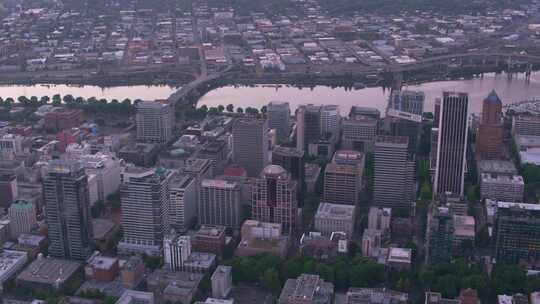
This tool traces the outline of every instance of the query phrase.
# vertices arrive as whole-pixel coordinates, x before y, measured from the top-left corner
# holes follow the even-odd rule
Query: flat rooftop
[[[317,212],[315,216],[316,219],[323,219],[346,220],[352,220],[354,216],[355,210],[355,206],[351,205],[336,204],[328,203],[321,203],[318,208]]]
[[[27,253],[22,251],[4,250],[0,252],[0,277],[2,277],[14,267],[23,260],[27,258]]]
[[[524,184],[524,181],[522,176],[518,175],[508,175],[504,174],[502,175],[487,173],[482,173],[481,176],[482,182],[501,183],[505,183],[505,184],[509,183],[514,184]]]
[[[76,261],[50,258],[38,258],[22,271],[17,278],[19,280],[44,284],[48,284],[63,283],[81,268],[82,264]]]
[[[387,261],[389,262],[410,263],[411,263],[412,253],[412,249],[408,248],[404,248],[390,247],[388,251],[388,257]]]
[[[515,166],[511,161],[495,160],[482,160],[478,162],[478,169],[480,173],[490,173],[511,174],[517,174],[517,170]]]

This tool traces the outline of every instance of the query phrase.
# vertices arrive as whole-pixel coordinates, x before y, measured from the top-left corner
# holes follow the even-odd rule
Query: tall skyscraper
[[[255,177],[259,175],[262,170],[266,165],[268,161],[268,142],[267,138],[268,126],[267,120],[263,119],[259,119],[252,117],[243,117],[236,120],[233,125],[233,158],[234,162],[242,166],[250,177]]]
[[[198,215],[200,224],[207,225],[217,225],[235,228],[239,228],[241,224],[241,187],[238,183],[230,181],[214,179],[205,179],[201,181],[199,189]]]
[[[464,189],[464,179],[466,167],[466,154],[468,130],[468,95],[464,93],[444,92],[441,104],[439,118],[439,129],[437,151],[437,163],[435,176],[434,189],[434,194],[442,194],[449,192],[454,194],[463,195]]]
[[[503,132],[504,132],[502,110],[502,102],[494,90],[483,100],[482,117],[478,132],[478,141],[477,148],[478,156],[482,159],[499,159],[503,157],[504,153]]]
[[[160,169],[150,169],[134,167],[129,167],[123,173],[123,183],[120,190],[121,197],[122,219],[124,236],[118,246],[119,250],[126,253],[145,253],[151,255],[160,254],[163,240],[164,234],[169,232],[170,227],[169,214],[170,199],[169,186],[169,182],[173,175],[171,171]]]
[[[89,257],[91,253],[92,229],[90,212],[89,193],[87,176],[80,163],[73,161],[63,161],[53,160],[47,168],[47,173],[43,180],[43,189],[44,203],[46,206],[46,219],[48,227],[49,247],[49,254],[54,257],[67,259],[84,260]]]
[[[292,233],[296,226],[296,219],[298,211],[297,190],[296,182],[292,180],[286,170],[280,166],[274,165],[268,165],[254,182],[252,193],[252,219],[265,222],[282,224],[283,230]]]
[[[275,146],[272,152],[272,164],[281,166],[285,169],[291,174],[291,178],[297,181],[300,187],[303,185],[305,178],[305,166],[303,156],[304,156],[304,152],[295,148],[286,147],[280,146]]]
[[[198,193],[198,182],[196,178],[188,174],[177,174],[171,180],[169,185],[170,193],[170,204],[169,211],[170,209],[169,217],[171,228],[175,229],[182,232],[187,231],[195,222],[197,215]]]
[[[275,129],[279,141],[286,141],[290,133],[290,110],[289,103],[287,102],[272,101],[267,105],[268,127],[271,129]]]
[[[378,136],[375,142],[374,165],[374,190],[373,192],[375,205],[379,206],[398,207],[408,207],[414,199],[413,193],[414,161],[410,160],[407,152],[408,144],[408,138],[401,136]]]
[[[334,133],[339,132],[340,123],[340,119],[341,119],[338,105],[323,105],[321,108],[321,120],[320,124],[321,128],[321,134]]]
[[[321,135],[321,106],[311,105],[303,105],[299,107],[296,114],[297,128],[297,147],[299,150],[306,151],[308,150],[308,145],[313,142],[317,141]]]
[[[175,122],[174,110],[173,106],[165,101],[143,101],[136,104],[137,113],[136,115],[137,135],[137,140],[144,142],[157,143],[166,143],[173,137],[173,133]]]

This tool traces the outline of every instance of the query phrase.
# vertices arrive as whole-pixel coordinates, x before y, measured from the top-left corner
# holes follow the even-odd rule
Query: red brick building
[[[192,244],[193,246],[193,251],[213,253],[219,256],[222,255],[225,244],[225,226],[216,226],[204,225],[197,232],[194,236]]]
[[[45,129],[50,132],[57,132],[66,129],[77,127],[83,123],[84,119],[82,110],[76,109],[62,109],[45,114],[45,120]]]
[[[478,132],[477,147],[477,154],[480,159],[500,159],[504,157],[503,132],[502,107],[502,103],[495,91],[492,91],[483,102],[482,117]]]

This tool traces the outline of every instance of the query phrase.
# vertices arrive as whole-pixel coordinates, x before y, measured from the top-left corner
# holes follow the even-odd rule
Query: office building
[[[181,232],[187,231],[195,222],[197,217],[198,199],[198,187],[196,178],[190,175],[178,174],[171,179],[169,186],[170,196],[169,219],[171,228]]]
[[[370,117],[376,120],[380,120],[380,111],[376,108],[357,106],[352,106],[349,113],[349,117],[358,116],[363,116]]]
[[[140,285],[143,280],[145,276],[145,269],[144,262],[141,256],[133,255],[128,258],[122,266],[120,272],[120,279],[124,288],[133,289]]]
[[[384,240],[384,231],[376,229],[371,229],[367,228],[369,229],[365,229],[362,235],[362,243],[361,247],[362,249],[362,253],[364,257],[378,257],[382,245]]]
[[[409,207],[415,197],[414,184],[414,175],[415,165],[414,161],[409,160],[409,156],[407,151],[408,145],[408,138],[396,136],[378,136],[375,143],[374,168],[374,189],[373,194],[374,198],[374,202],[377,206],[398,207]]]
[[[297,149],[307,152],[309,144],[315,142],[320,138],[321,134],[321,106],[317,106],[310,104],[308,105],[303,105],[298,108],[296,115],[296,119],[297,123],[296,127],[297,135]]]
[[[189,236],[180,236],[175,233],[165,235],[163,243],[163,250],[164,264],[167,269],[171,271],[179,271],[183,269],[185,261],[188,259],[192,252],[191,249],[191,240]]]
[[[250,177],[254,177],[258,176],[267,163],[268,159],[268,142],[267,138],[268,128],[267,120],[248,117],[242,117],[234,121],[232,132],[233,136],[233,162],[242,166]]]
[[[329,236],[334,232],[342,232],[346,233],[347,237],[352,238],[354,232],[355,222],[355,205],[348,205],[325,203],[321,203],[319,206],[314,218],[314,225],[316,230],[321,232],[324,235]]]
[[[17,155],[20,155],[23,151],[23,141],[24,137],[19,135],[13,134],[6,134],[0,137],[0,158],[7,159],[11,159]]]
[[[215,268],[217,257],[214,253],[200,252],[192,252],[184,263],[182,271],[185,271],[195,273],[210,274],[211,270]]]
[[[170,202],[169,183],[172,176],[172,172],[164,169],[148,169],[136,167],[128,167],[123,173],[123,183],[120,190],[122,211],[123,237],[118,246],[119,251],[126,253],[144,253],[148,255],[157,255],[161,254],[161,248],[164,234],[170,230],[169,212]]]
[[[45,125],[45,129],[49,132],[58,132],[63,130],[72,128],[80,126],[83,123],[84,119],[83,111],[78,109],[63,108],[58,110],[47,113],[44,118]]]
[[[0,253],[0,294],[4,289],[4,284],[9,280],[13,279],[23,268],[26,264],[28,260],[27,254],[26,252],[9,250],[2,250]]]
[[[329,304],[333,303],[334,293],[334,287],[332,283],[326,282],[317,275],[303,274],[296,279],[288,279],[285,283],[278,301],[279,304]]]
[[[475,236],[476,232],[475,227],[475,219],[473,216],[459,215],[453,215],[453,225],[452,248],[452,252],[454,256],[459,256],[463,254],[466,250],[470,250],[473,248],[465,248],[466,241],[469,244],[474,244]]]
[[[193,251],[202,252],[215,253],[218,257],[222,255],[225,244],[225,226],[218,226],[204,225],[200,227],[200,228],[192,238],[192,245]]]
[[[354,205],[358,204],[360,192],[361,192],[362,183],[363,167],[359,165],[337,164],[333,162],[326,166],[324,174],[324,182],[323,199],[324,201],[338,204],[345,204]]]
[[[342,122],[342,127],[343,131],[341,139],[342,148],[354,150],[362,152],[372,152],[374,141],[378,131],[378,121],[370,116],[355,115],[345,119]]]
[[[117,192],[120,186],[121,164],[122,160],[111,155],[98,152],[99,153],[84,155],[78,158],[82,164],[87,174],[96,176],[98,199],[104,201],[108,196]]]
[[[172,104],[169,104],[165,101],[144,101],[137,103],[136,110],[137,140],[142,142],[163,144],[169,142],[174,136],[175,119],[174,112],[174,108]]]
[[[522,176],[518,175],[500,175],[485,173],[481,173],[480,196],[481,200],[488,199],[510,202],[519,202],[523,201],[524,195],[525,184]]]
[[[502,110],[502,102],[494,90],[483,101],[481,124],[479,125],[477,145],[476,149],[478,156],[482,159],[500,159],[504,157],[504,149],[503,136],[504,130]]]
[[[464,179],[466,167],[466,156],[468,125],[468,95],[465,93],[458,93],[444,92],[440,110],[437,156],[437,162],[434,185],[434,193],[439,194],[449,192],[463,196],[464,188]]]
[[[271,223],[252,220],[246,220],[243,224],[241,230],[241,240],[235,251],[235,256],[245,257],[246,256],[255,256],[263,254],[267,254],[286,259],[289,245],[289,237],[283,234],[282,224],[276,223]]]
[[[46,207],[46,220],[48,228],[49,246],[49,254],[53,257],[68,259],[83,260],[89,257],[91,253],[92,231],[89,196],[88,179],[80,162],[55,160],[50,162],[47,168],[47,173],[43,180],[43,196]]]
[[[211,289],[213,298],[221,299],[225,299],[229,294],[232,288],[232,266],[219,265],[214,272],[211,277]]]
[[[540,205],[532,204],[497,202],[497,214],[495,224],[495,257],[498,263],[536,262],[540,260]]]
[[[381,230],[385,231],[390,229],[391,219],[391,208],[374,207],[370,207],[368,215],[368,228],[371,229]]]
[[[147,275],[147,289],[154,294],[157,303],[164,303],[168,302],[179,303],[192,303],[197,292],[204,275],[199,273],[183,272],[173,272],[162,269],[158,269]]]
[[[115,304],[155,304],[155,298],[153,293],[151,292],[145,292],[127,289],[122,293],[121,297],[117,300]]]
[[[425,95],[422,91],[410,91],[406,90],[402,91],[396,90],[391,93],[389,105],[389,109],[393,109],[395,110],[413,114],[422,116],[424,107]]]
[[[14,201],[18,196],[18,187],[17,176],[13,174],[6,173],[4,174],[0,174],[0,192],[3,195],[0,195],[0,208],[7,209]]]
[[[538,136],[540,136],[540,115],[527,115],[523,114],[521,115],[514,115],[512,118],[512,133],[515,135]]]
[[[516,167],[512,161],[504,160],[481,160],[477,162],[477,166],[479,182],[481,181],[482,174],[485,174],[509,176],[517,175],[518,173]]]
[[[9,217],[10,221],[10,230],[11,238],[15,239],[21,234],[25,233],[29,233],[37,224],[36,210],[36,206],[32,203],[25,201],[19,200],[14,203],[9,207],[8,212]]]
[[[428,215],[426,234],[426,263],[430,264],[434,264],[448,262],[451,260],[452,255],[453,233],[453,215],[447,206],[440,206],[435,203],[431,203]]]
[[[360,288],[352,287],[347,290],[345,301],[345,304],[382,304],[386,303],[391,304],[405,304],[409,303],[407,293],[399,292],[384,288]]]
[[[299,185],[300,188],[303,184],[305,179],[305,165],[303,157],[305,153],[301,150],[294,148],[279,146],[274,146],[272,153],[272,164],[277,165],[282,167],[290,173],[292,179],[296,181]]]
[[[385,249],[386,254],[385,259],[385,263],[389,268],[396,269],[401,271],[406,269],[410,269],[412,264],[412,249],[408,248],[389,247],[386,251]]]
[[[100,255],[99,252],[96,252],[88,259],[85,268],[85,275],[87,280],[104,283],[113,281],[118,275],[120,270],[119,265],[119,260],[114,257],[108,257]]]
[[[290,175],[283,167],[276,165],[270,165],[265,168],[254,182],[252,190],[252,219],[264,222],[282,224],[284,231],[291,233],[295,229],[297,222],[298,210],[297,189],[297,185],[296,181],[292,180]]]
[[[286,141],[290,134],[290,116],[291,116],[289,104],[288,102],[271,101],[267,106],[268,128],[276,130],[277,139],[281,142]]]
[[[323,105],[321,108],[321,124],[320,122],[321,130],[321,134],[334,133],[339,133],[340,125],[340,121],[341,119],[338,105]]]
[[[241,224],[241,187],[238,183],[231,181],[216,179],[203,179],[200,184],[198,202],[198,216],[200,224],[207,225],[219,225],[232,228],[239,228]]]

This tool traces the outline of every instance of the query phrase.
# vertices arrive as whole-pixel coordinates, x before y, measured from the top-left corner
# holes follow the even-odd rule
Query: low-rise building
[[[166,270],[158,269],[147,276],[147,286],[148,290],[154,293],[159,303],[168,301],[175,302],[180,302],[184,304],[190,304],[194,298],[199,286],[199,285],[203,278],[204,274],[185,272],[171,272]]]
[[[211,289],[213,298],[224,299],[228,296],[232,288],[232,267],[223,265],[219,265],[214,272],[211,278]]]
[[[289,238],[282,233],[282,228],[281,224],[275,223],[269,223],[252,220],[246,220],[242,226],[241,231],[241,236],[242,238],[235,252],[235,256],[252,256],[265,253],[285,258],[286,257],[289,245]]]
[[[121,267],[120,276],[122,284],[125,288],[133,289],[138,287],[144,279],[145,271],[144,263],[141,257],[135,255],[131,255],[126,261],[124,261]]]
[[[115,304],[152,304],[156,303],[154,296],[154,294],[150,292],[146,292],[131,290],[125,290],[121,297],[118,300]]]
[[[182,269],[184,271],[196,273],[200,273],[204,274],[209,273],[212,271],[216,264],[216,255],[212,253],[200,252],[192,252],[189,256],[184,262]]]
[[[314,219],[315,223],[315,229],[321,232],[325,235],[330,236],[334,232],[345,232],[350,238],[353,235],[355,223],[355,205],[347,205],[327,203],[321,203],[318,208],[317,212]]]
[[[0,253],[0,291],[4,289],[4,283],[9,280],[13,278],[25,265],[28,260],[27,253],[25,252],[9,250],[2,250]]]
[[[388,250],[386,261],[386,265],[393,268],[400,270],[409,269],[412,264],[412,249],[408,248],[404,248],[390,247]]]
[[[346,296],[345,304],[381,304],[385,303],[392,304],[408,304],[408,294],[384,288],[358,288],[352,287],[347,291]]]
[[[85,267],[85,274],[87,280],[92,280],[100,282],[109,282],[115,279],[115,278],[119,273],[119,263],[117,258],[109,257],[102,256],[98,254],[95,254],[89,258]]]
[[[480,193],[481,199],[493,199],[502,201],[517,202],[523,201],[524,191],[524,181],[522,176],[518,175],[498,175],[486,173],[482,173],[481,178]]]
[[[278,301],[279,304],[329,304],[333,303],[334,293],[334,286],[331,282],[326,282],[317,275],[303,274],[297,279],[288,279],[285,283]]]
[[[46,292],[54,292],[62,289],[71,282],[76,282],[77,277],[82,277],[82,264],[76,261],[51,258],[39,257],[22,271],[17,277],[16,281],[18,285],[34,290],[38,290]]]
[[[192,245],[193,251],[214,253],[218,256],[221,256],[225,245],[225,226],[217,226],[203,225],[199,229],[194,236],[192,240]]]

